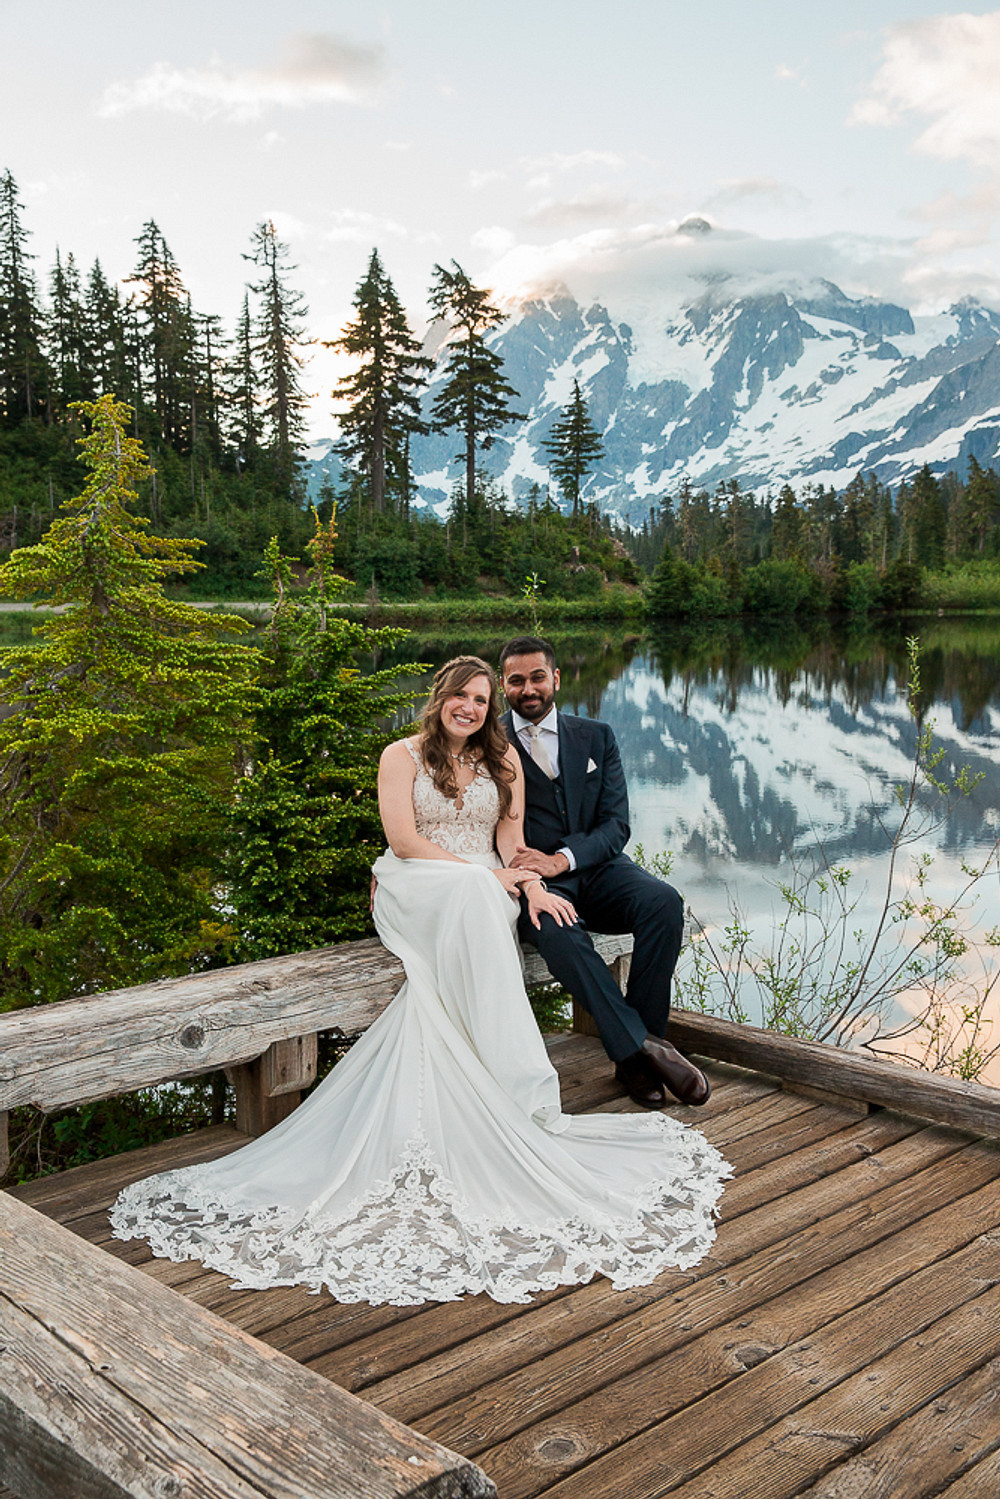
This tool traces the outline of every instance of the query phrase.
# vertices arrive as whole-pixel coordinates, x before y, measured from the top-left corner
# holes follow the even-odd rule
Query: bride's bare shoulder
[[[414,775],[421,758],[419,744],[420,735],[415,735],[393,741],[384,749],[380,758],[380,769],[401,772],[408,767],[410,773]]]

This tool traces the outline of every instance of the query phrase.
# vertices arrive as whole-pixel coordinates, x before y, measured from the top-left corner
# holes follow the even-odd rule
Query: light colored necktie
[[[530,748],[531,758],[548,779],[554,779],[555,773],[547,750],[541,736],[542,731],[538,724],[529,724],[527,728],[531,743]]]

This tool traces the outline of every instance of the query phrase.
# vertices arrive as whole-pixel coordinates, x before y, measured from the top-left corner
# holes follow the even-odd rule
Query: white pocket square
[[[586,769],[586,773],[590,773],[597,770],[597,763],[591,758],[589,757]]]

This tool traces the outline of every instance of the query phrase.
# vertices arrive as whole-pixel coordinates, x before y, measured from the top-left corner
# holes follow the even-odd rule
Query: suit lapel
[[[559,762],[569,828],[571,832],[578,826],[585,771],[584,749],[581,743],[581,735],[575,720],[570,720],[560,712],[558,719],[559,731]]]

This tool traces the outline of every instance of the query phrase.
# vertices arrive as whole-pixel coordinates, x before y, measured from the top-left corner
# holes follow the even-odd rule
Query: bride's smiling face
[[[446,698],[442,703],[440,713],[442,727],[449,738],[458,743],[463,743],[483,726],[486,719],[491,697],[491,683],[485,675],[479,675],[469,679],[467,683]]]

